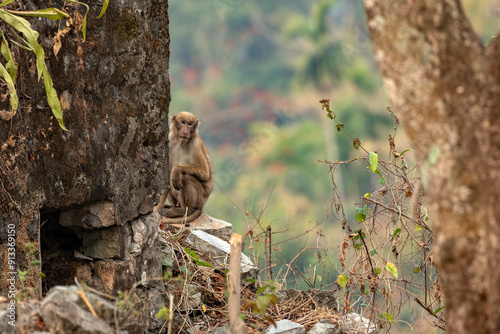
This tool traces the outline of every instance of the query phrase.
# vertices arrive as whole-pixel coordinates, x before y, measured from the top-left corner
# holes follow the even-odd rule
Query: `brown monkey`
[[[171,119],[169,138],[169,156],[170,186],[162,192],[159,204],[155,208],[155,212],[162,214],[166,198],[172,206],[168,207],[164,215],[168,219],[163,223],[172,224],[176,224],[184,222],[188,227],[190,222],[199,217],[202,213],[203,208],[214,186],[213,169],[212,162],[207,150],[202,140],[198,134],[198,127],[199,121],[193,114],[183,111],[176,115],[174,114]]]

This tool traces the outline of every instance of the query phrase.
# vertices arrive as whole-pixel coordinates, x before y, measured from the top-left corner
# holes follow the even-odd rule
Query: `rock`
[[[226,322],[223,326],[217,327],[210,331],[209,334],[231,334],[230,327]]]
[[[114,313],[117,312],[116,307],[103,299],[90,293],[86,293],[87,298],[97,314],[100,314],[98,319],[89,311],[87,306],[78,294],[79,288],[75,286],[56,286],[50,290],[48,294],[42,302],[42,314],[44,322],[51,328],[59,328],[67,333],[78,334],[97,333],[108,334],[114,332],[111,326],[114,324]]]
[[[96,277],[100,278],[104,287],[104,292],[111,294],[115,294],[119,291],[125,291],[130,289],[136,282],[136,268],[134,262],[129,260],[123,261],[103,260],[105,261],[99,261],[95,263],[95,273]]]
[[[160,222],[160,215],[157,213],[152,213],[145,216],[142,216],[135,220],[131,222],[132,235],[131,239],[131,243],[129,253],[133,256],[138,256],[142,252],[144,248],[152,246],[157,237],[157,233]]]
[[[85,255],[95,259],[125,259],[126,254],[129,250],[130,240],[130,235],[129,226],[118,227],[117,225],[112,227],[104,228],[100,229],[86,230],[83,233],[83,252]]]
[[[191,221],[190,228],[192,230],[200,230],[217,237],[227,242],[229,242],[233,229],[231,224],[222,220],[212,217],[205,213],[203,214],[192,222]]]
[[[349,313],[345,315],[339,319],[339,323],[344,330],[350,331],[354,331],[360,334],[367,334],[374,333],[377,329],[377,325],[372,322],[368,319],[363,317],[358,314],[353,312],[354,313]]]
[[[338,324],[326,323],[320,321],[312,328],[306,333],[309,334],[340,334],[340,329]]]
[[[77,260],[88,261],[93,261],[93,258],[86,256],[83,254],[75,250],[74,249],[73,255],[73,259]]]
[[[114,206],[112,202],[108,201],[94,203],[85,205],[80,207],[76,207],[71,210],[61,211],[59,222],[60,225],[67,227],[82,227],[87,229],[91,229],[107,227],[115,225],[115,221]]]
[[[213,265],[226,269],[229,267],[229,263],[230,247],[229,243],[219,238],[200,230],[193,230],[189,235],[185,241],[199,251],[203,252],[205,254],[211,259]],[[241,279],[254,278],[256,277],[259,271],[245,254],[242,253],[241,268]]]
[[[276,327],[273,325],[267,329],[265,333],[268,334],[301,334],[305,333],[305,328],[301,325],[293,322],[289,320],[281,320],[276,322]]]
[[[154,0],[123,0],[110,3],[104,16],[98,20],[103,1],[91,7],[87,18],[86,43],[82,43],[80,34],[65,34],[63,44],[56,58],[50,46],[58,23],[50,20],[32,20],[32,28],[38,30],[40,36],[38,42],[45,48],[45,62],[61,101],[66,132],[60,128],[49,106],[43,82],[32,76],[30,61],[19,61],[17,82],[23,82],[23,88],[29,95],[19,93],[19,110],[25,110],[25,114],[17,113],[8,121],[0,119],[0,139],[3,189],[0,193],[0,227],[0,240],[6,240],[9,223],[15,225],[17,242],[40,244],[40,237],[47,226],[59,223],[61,213],[102,204],[104,210],[97,213],[87,209],[89,214],[77,223],[86,226],[101,226],[105,229],[128,222],[152,211],[168,181],[168,130],[170,87],[168,71],[169,58],[168,7],[165,2]],[[34,268],[29,263],[29,251],[20,246],[16,248],[19,270],[29,270],[26,279],[27,287],[37,287],[41,280],[37,273],[41,271],[41,264]],[[25,2],[26,12],[48,7],[42,1]],[[8,291],[6,270],[0,272],[0,295]],[[107,202],[114,206],[114,225],[108,226],[113,220],[108,219]],[[7,254],[8,243],[1,242],[0,253]],[[29,58],[31,53],[24,51],[20,59]],[[1,109],[8,109],[8,101],[3,101]],[[63,222],[75,222],[70,217],[63,217]],[[70,16],[79,9],[74,7],[69,9]],[[57,1],[54,6],[58,7],[64,3]]]

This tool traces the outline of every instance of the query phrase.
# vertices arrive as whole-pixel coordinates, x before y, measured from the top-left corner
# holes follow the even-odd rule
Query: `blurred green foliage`
[[[335,124],[327,118],[318,101],[327,97],[337,117],[354,137],[359,137],[366,149],[379,152],[381,158],[388,157],[387,135],[392,132],[394,121],[386,110],[388,103],[373,58],[365,21],[362,0],[274,0],[224,0],[192,1],[170,0],[170,11],[172,99],[170,113],[186,110],[195,113],[201,121],[200,132],[213,158],[217,186],[204,210],[213,216],[231,222],[236,232],[246,234],[250,221],[264,212],[262,223],[271,224],[273,231],[285,231],[272,239],[275,243],[299,236],[317,221],[324,221],[322,238],[305,236],[290,243],[284,243],[271,255],[279,261],[287,262],[296,255],[299,249],[312,243],[319,246],[340,244],[340,222],[332,214],[332,184],[327,165],[317,160],[347,160],[359,154],[353,147],[351,139],[335,130]],[[363,166],[342,171],[335,181],[341,190],[349,219],[355,220],[354,205],[360,195],[370,192],[378,185],[378,178]],[[486,44],[498,25],[498,18],[493,15],[494,0],[465,0],[464,4]],[[309,254],[296,263],[304,267],[313,262]],[[411,147],[402,136],[397,143],[402,148]]]

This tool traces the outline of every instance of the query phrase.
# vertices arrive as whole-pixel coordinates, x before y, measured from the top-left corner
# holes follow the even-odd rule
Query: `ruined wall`
[[[85,43],[81,32],[73,29],[62,39],[62,47],[56,58],[53,52],[53,37],[58,31],[59,23],[44,19],[31,20],[34,28],[41,32],[39,41],[46,51],[46,61],[64,110],[64,122],[68,131],[63,131],[56,122],[46,101],[43,83],[36,80],[33,55],[16,47],[14,53],[19,66],[19,76],[16,85],[20,99],[19,112],[10,119],[0,119],[0,294],[7,295],[11,270],[29,270],[25,285],[35,287],[40,283],[38,274],[44,266],[32,261],[40,259],[41,234],[50,235],[49,243],[60,248],[75,240],[81,240],[83,234],[92,229],[92,214],[87,214],[85,222],[81,218],[75,224],[81,227],[68,227],[74,235],[64,236],[67,231],[56,226],[62,214],[90,206],[111,203],[112,218],[105,223],[120,226],[151,212],[162,188],[166,184],[167,156],[168,108],[170,97],[168,73],[169,43],[167,1],[155,0],[110,1],[106,14],[98,20],[101,5],[90,5]],[[8,246],[14,246],[16,252],[9,268]],[[63,1],[52,1],[53,6],[60,6]],[[75,8],[85,15],[85,6]],[[26,10],[35,9],[29,0]],[[28,249],[24,245],[32,243],[34,249]],[[57,245],[59,235],[63,237],[63,241]],[[97,228],[109,228],[98,224]]]

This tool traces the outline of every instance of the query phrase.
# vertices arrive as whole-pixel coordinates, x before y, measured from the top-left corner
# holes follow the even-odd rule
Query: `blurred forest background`
[[[200,132],[214,160],[216,188],[204,210],[209,214],[233,224],[236,233],[247,233],[247,222],[260,216],[260,223],[271,226],[273,232],[285,231],[273,237],[273,258],[278,263],[288,263],[306,246],[332,247],[336,253],[343,239],[340,220],[332,212],[332,183],[328,165],[317,160],[347,160],[360,154],[352,147],[352,140],[343,133],[336,131],[334,122],[327,118],[318,101],[327,97],[339,120],[354,137],[358,137],[368,150],[377,151],[382,159],[389,159],[387,136],[393,132],[394,120],[387,110],[388,102],[374,61],[361,0],[277,0],[273,1],[227,0],[189,1],[171,0],[169,4],[171,43],[170,75],[172,86],[170,112],[191,111],[201,120]],[[359,163],[357,168],[349,168],[336,175],[348,219],[354,220],[354,207],[360,196],[378,187],[378,177]],[[473,25],[486,44],[499,29],[499,4],[494,0],[464,0],[464,7]],[[306,269],[316,260],[314,255],[307,255],[294,263]],[[410,147],[400,128],[396,141],[400,152]],[[304,234],[315,225],[323,231],[319,239],[316,231]],[[333,282],[337,275],[334,269],[330,274]],[[334,268],[337,256],[330,258]]]

